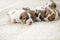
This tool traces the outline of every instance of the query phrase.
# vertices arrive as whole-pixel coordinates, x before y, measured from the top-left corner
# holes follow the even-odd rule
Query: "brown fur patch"
[[[28,17],[27,12],[22,12],[20,16],[20,18],[21,22],[25,23],[24,19],[25,21],[27,17]]]
[[[40,15],[44,17],[45,11],[39,11],[42,13]]]
[[[49,13],[50,15],[52,12],[48,9],[46,9],[45,12],[44,16],[47,17]]]
[[[29,13],[33,16],[35,16],[35,11],[31,10],[29,10]]]
[[[55,9],[56,7],[56,3],[53,2],[51,5],[49,5],[50,8]]]
[[[49,19],[47,20],[51,21],[55,20],[55,14],[53,14],[47,18]]]

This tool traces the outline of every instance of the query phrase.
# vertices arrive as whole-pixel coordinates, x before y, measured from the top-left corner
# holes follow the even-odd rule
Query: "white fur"
[[[29,19],[25,22],[28,24],[30,24],[31,21],[33,24],[33,21],[31,17],[31,14],[29,13],[27,13],[29,17]]]
[[[21,13],[25,11],[23,10],[19,10],[13,9],[13,10],[8,12],[8,13],[11,18],[11,22],[13,23],[15,19],[16,22],[20,22],[20,19],[19,18]]]
[[[56,9],[55,11],[56,13],[55,20],[58,19],[59,15],[58,17],[58,13]]]
[[[50,7],[48,6],[50,5],[54,2],[50,1],[49,1],[46,3],[46,7]]]
[[[35,8],[38,10],[43,10],[41,11],[45,10],[45,6],[40,6]]]
[[[29,26],[30,22],[34,23],[33,22],[33,21],[30,17],[26,22]]]

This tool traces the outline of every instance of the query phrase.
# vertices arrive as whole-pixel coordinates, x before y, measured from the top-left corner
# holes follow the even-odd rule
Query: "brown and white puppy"
[[[55,2],[51,0],[47,3],[46,9],[45,7],[45,12],[44,16],[46,19],[44,20],[47,20],[52,21],[57,19],[58,17],[58,11],[56,9],[57,6]]]
[[[57,19],[58,19],[58,11],[54,9],[47,9],[45,10],[44,19],[46,21],[53,21]]]
[[[26,12],[31,14],[31,17],[34,21],[35,23],[36,19],[36,15],[34,14],[36,14],[35,9],[27,7],[23,7],[25,8],[21,8],[26,11]]]
[[[16,22],[19,23],[17,22],[21,23],[25,24],[25,23],[29,25],[31,25],[34,21],[35,15],[34,11],[30,10],[28,13],[27,11],[20,9],[22,10],[14,9],[13,10],[8,12],[9,16],[10,16],[11,20],[12,23]]]
[[[56,7],[56,3],[51,0],[46,4],[48,5],[41,7],[40,6],[37,10],[38,15],[37,20],[40,21],[52,21],[57,19],[58,17],[58,11],[56,9],[57,5]],[[39,10],[38,11],[38,9],[39,9]],[[42,9],[43,9],[43,10],[42,11]]]

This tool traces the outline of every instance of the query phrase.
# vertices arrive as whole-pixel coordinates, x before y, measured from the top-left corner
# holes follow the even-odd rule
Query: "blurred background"
[[[47,1],[48,2],[50,0],[0,0],[0,11],[7,8],[11,7],[15,8],[16,7],[22,8],[20,7],[34,7],[42,5],[45,5]],[[58,5],[60,2],[60,0],[52,0],[55,1]]]

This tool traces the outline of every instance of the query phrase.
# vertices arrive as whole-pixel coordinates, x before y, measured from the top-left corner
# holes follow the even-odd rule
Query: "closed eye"
[[[29,17],[26,17],[26,19],[29,19]]]

